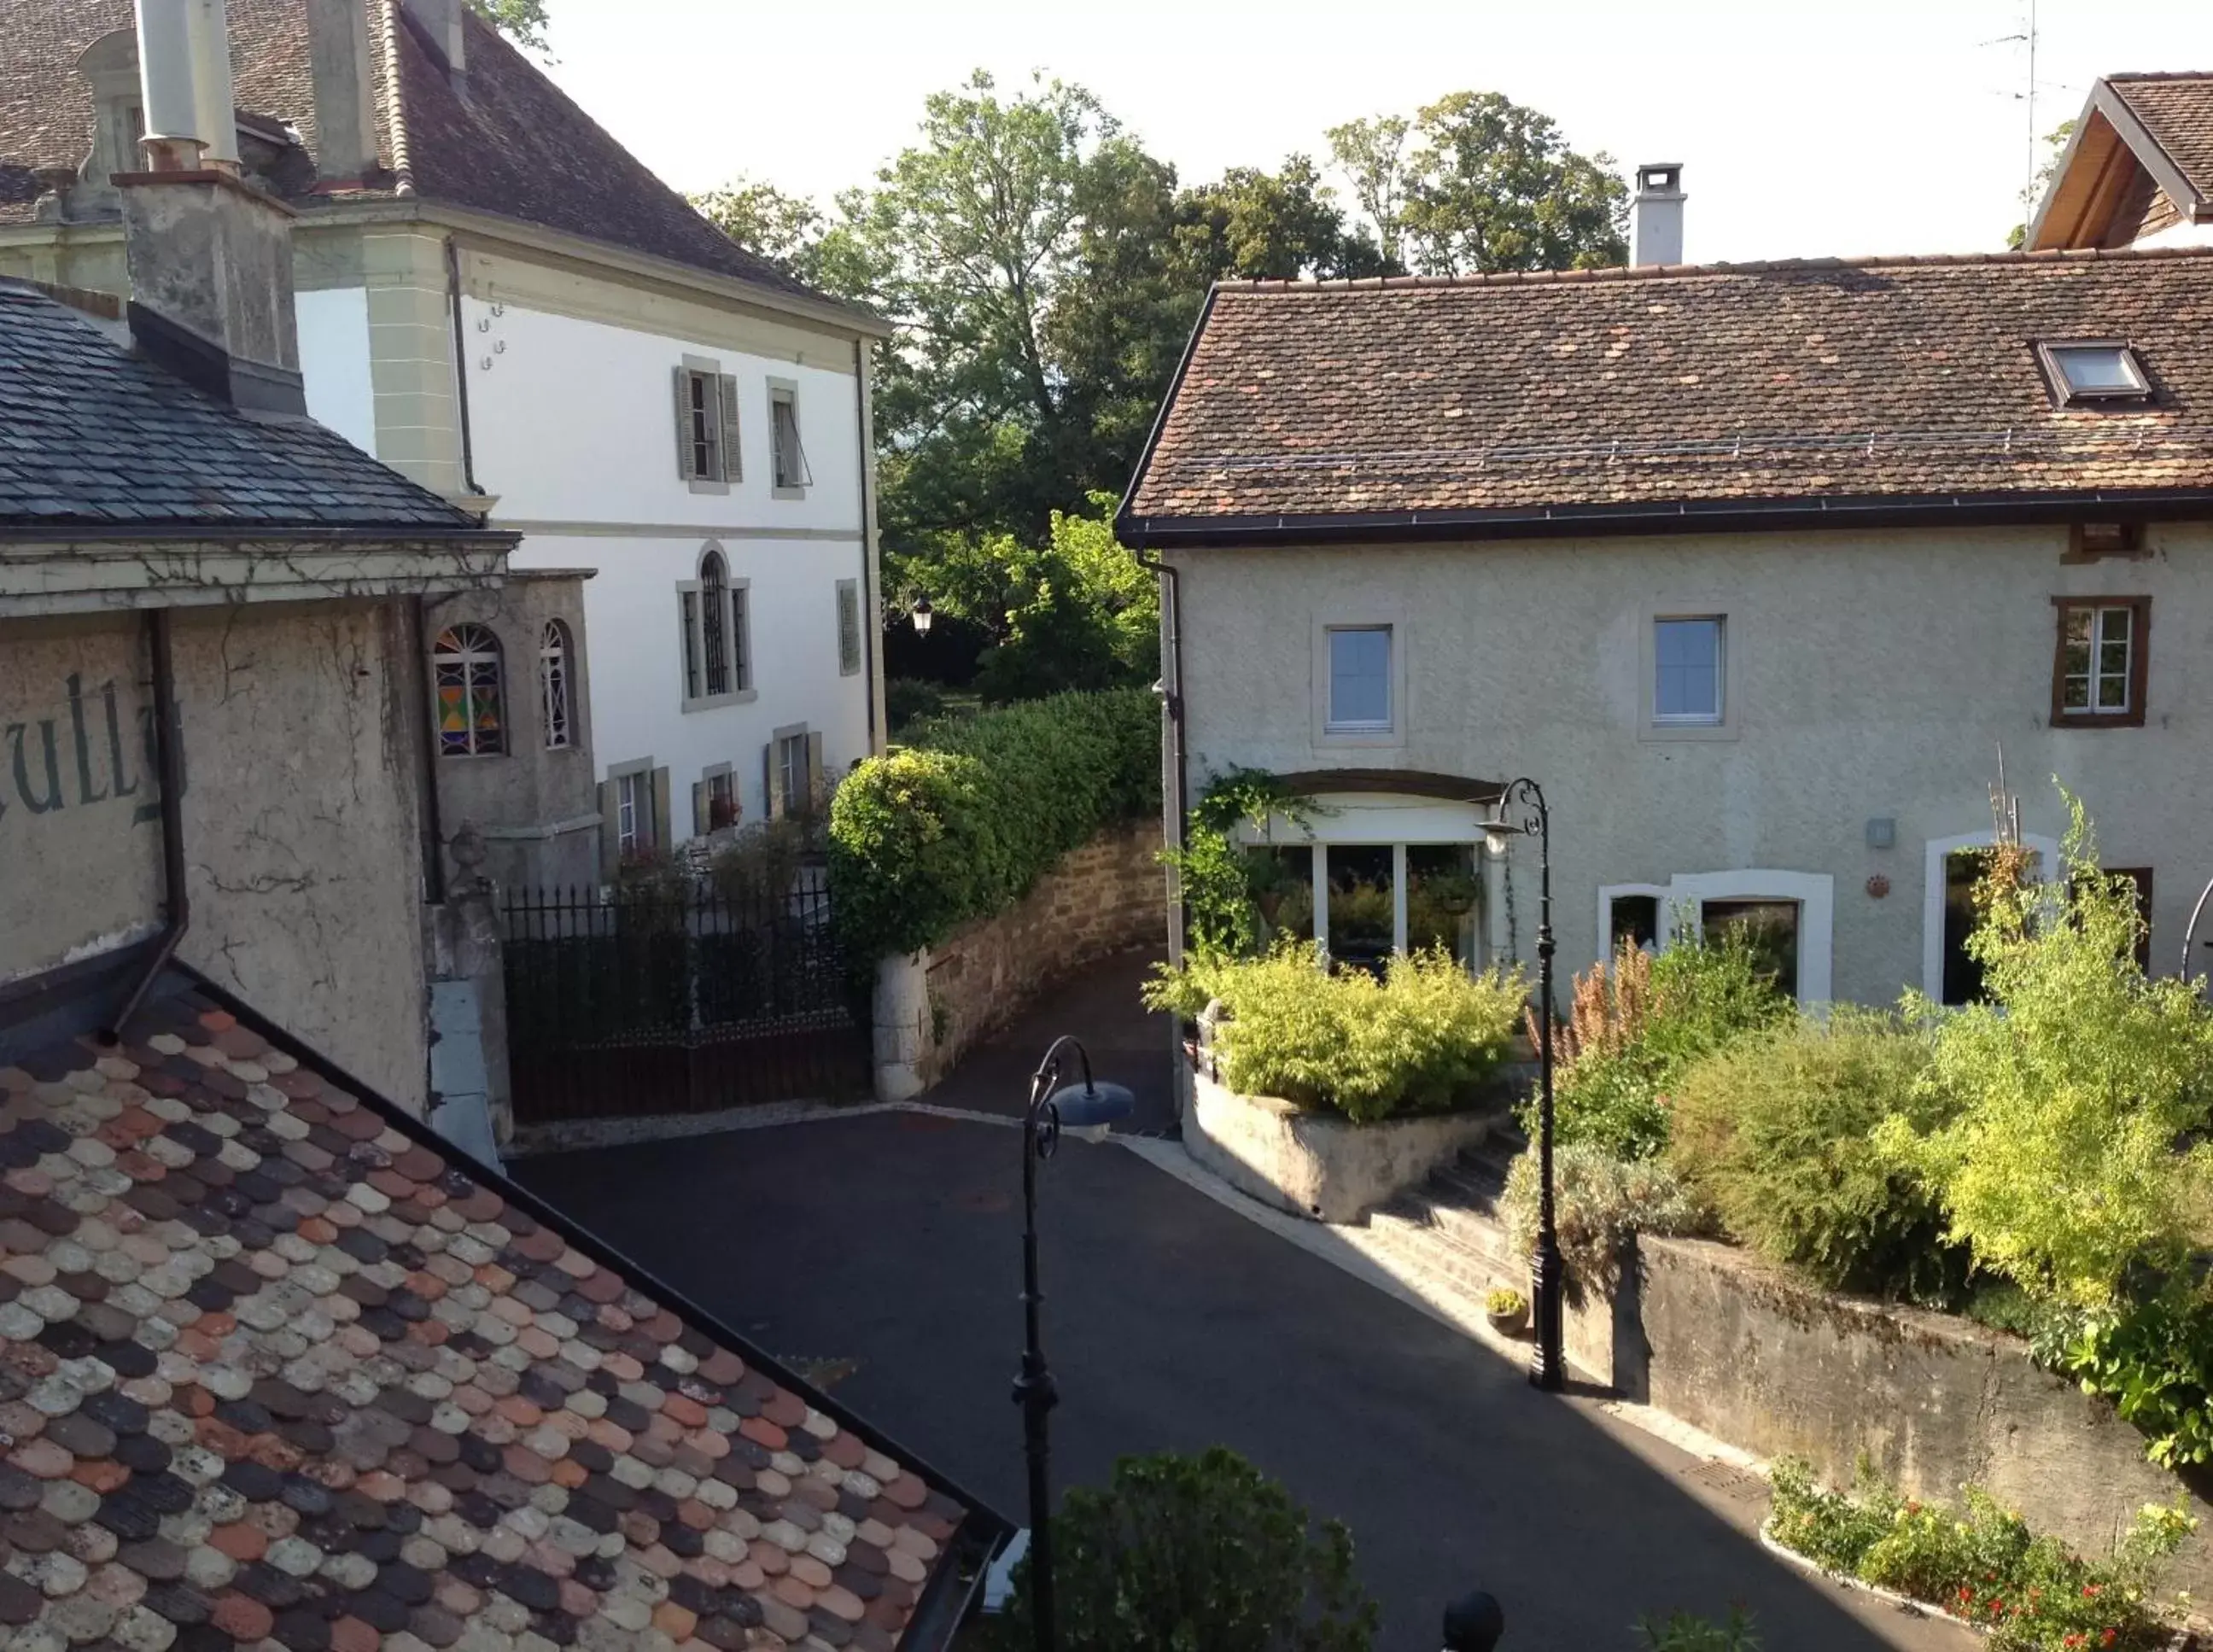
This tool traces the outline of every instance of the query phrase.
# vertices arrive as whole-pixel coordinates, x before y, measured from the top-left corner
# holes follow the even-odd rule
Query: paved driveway
[[[1054,1435],[1058,1482],[1102,1480],[1119,1454],[1229,1444],[1282,1479],[1313,1509],[1350,1523],[1364,1580],[1386,1614],[1382,1652],[1434,1652],[1442,1605],[1455,1592],[1481,1584],[1506,1604],[1509,1652],[1631,1652],[1631,1622],[1643,1612],[1750,1605],[1771,1652],[1965,1652],[1972,1638],[1809,1579],[1760,1551],[1749,1532],[1760,1510],[1686,1457],[1579,1399],[1549,1399],[1530,1390],[1521,1371],[1410,1307],[1269,1233],[1119,1145],[1069,1143],[1045,1174],[1047,1344],[1064,1393]],[[1019,1350],[1019,1137],[1003,1124],[890,1113],[524,1161],[521,1178],[776,1353],[821,1365],[842,1399],[1020,1521],[1023,1486],[1017,1413],[1007,1393]]]

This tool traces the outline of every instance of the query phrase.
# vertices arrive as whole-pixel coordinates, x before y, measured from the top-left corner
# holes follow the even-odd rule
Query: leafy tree
[[[2030,185],[2023,190],[2020,199],[2025,210],[2033,213],[2058,175],[2060,165],[2076,125],[2076,118],[2069,118],[2045,137],[2047,155]],[[2009,233],[2006,244],[2009,250],[2021,251],[2026,244],[2027,224],[2026,220],[2015,225]]]
[[[779,264],[802,279],[818,285],[825,284],[823,242],[828,226],[819,206],[810,198],[787,193],[772,184],[741,175],[724,186],[688,198],[694,208],[740,245]]]
[[[1175,201],[1173,257],[1182,280],[1197,291],[1220,279],[1291,279],[1378,274],[1384,269],[1384,254],[1364,233],[1349,229],[1313,160],[1294,153],[1274,174],[1253,168],[1233,168],[1217,182],[1181,191]]]
[[[523,48],[543,55],[546,50],[546,29],[547,25],[546,0],[467,0],[472,10]]]
[[[1348,122],[1328,129],[1326,135],[1334,162],[1351,182],[1355,201],[1372,227],[1381,265],[1391,272],[1404,270],[1399,253],[1403,232],[1402,217],[1408,186],[1405,147],[1411,123],[1400,116],[1380,116]]]
[[[1326,1521],[1318,1529],[1283,1489],[1233,1452],[1217,1446],[1196,1457],[1171,1454],[1122,1459],[1106,1490],[1071,1489],[1055,1522],[1055,1585],[1062,1645],[1073,1652],[1368,1652],[1381,1615],[1354,1577],[1352,1539],[1340,1521]],[[986,1620],[985,1644],[1009,1651],[1029,1645],[1031,1567],[1026,1558],[1013,1571],[1015,1598],[999,1618]]]
[[[1571,150],[1552,119],[1495,93],[1459,92],[1419,110],[1414,129],[1420,144],[1408,163],[1410,178],[1401,212],[1408,263],[1423,273],[1448,275],[1499,271],[1598,267],[1626,262],[1627,188],[1604,153],[1586,156]]]

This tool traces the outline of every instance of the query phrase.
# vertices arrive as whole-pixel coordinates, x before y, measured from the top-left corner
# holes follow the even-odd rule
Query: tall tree
[[[1350,181],[1356,203],[1372,229],[1383,265],[1393,271],[1404,269],[1399,255],[1402,229],[1401,216],[1406,197],[1405,143],[1411,125],[1404,117],[1387,115],[1357,119],[1329,128],[1326,135],[1334,162]]]
[[[826,285],[824,241],[828,225],[820,209],[811,198],[785,192],[771,184],[740,174],[725,186],[689,197],[692,206],[741,247],[774,261],[811,284]]]
[[[546,51],[546,0],[467,0],[472,10],[524,48],[544,55]]]
[[[1401,215],[1407,264],[1423,273],[1448,275],[1498,271],[1597,267],[1626,262],[1627,188],[1607,155],[1573,152],[1552,119],[1494,93],[1458,92],[1418,111],[1413,129],[1420,144],[1408,162],[1410,177]]]
[[[1254,168],[1233,168],[1217,182],[1183,190],[1176,198],[1173,258],[1186,282],[1200,290],[1215,280],[1328,277],[1381,273],[1387,259],[1376,243],[1361,230],[1350,229],[1313,160],[1293,153],[1274,174]]]

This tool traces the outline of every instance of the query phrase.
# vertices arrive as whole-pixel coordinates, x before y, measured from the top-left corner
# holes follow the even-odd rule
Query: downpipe
[[[117,1045],[154,983],[174,955],[191,923],[181,814],[182,771],[181,729],[177,716],[169,608],[157,607],[147,610],[148,633],[152,669],[153,715],[165,905],[165,924],[151,956],[110,1025],[101,1031],[100,1042],[108,1046]]]
[[[1163,578],[1167,590],[1167,676],[1160,688],[1169,722],[1172,769],[1169,848],[1180,853],[1187,846],[1188,782],[1180,571],[1155,553],[1139,548],[1131,552],[1137,564]],[[1180,962],[1183,949],[1183,905],[1180,885],[1176,899],[1177,924],[1170,938],[1173,960]]]

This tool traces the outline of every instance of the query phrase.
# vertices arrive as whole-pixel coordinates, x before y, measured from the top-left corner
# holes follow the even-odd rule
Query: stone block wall
[[[972,1046],[1008,1024],[1031,1000],[1097,957],[1148,943],[1166,945],[1166,875],[1158,858],[1163,840],[1159,822],[1146,820],[1112,827],[1067,855],[1014,907],[964,926],[940,946],[909,958],[886,958],[879,966],[875,1017],[878,1096],[886,1100],[905,1100],[939,1081]]]
[[[1722,1439],[1766,1458],[1788,1454],[1810,1459],[1830,1484],[1848,1485],[1862,1454],[1908,1495],[1955,1501],[1963,1484],[1979,1484],[2029,1521],[2088,1553],[2104,1554],[2143,1504],[2185,1500],[2203,1523],[2173,1564],[2165,1584],[2205,1599],[2213,1580],[2213,1507],[2143,1456],[2144,1438],[2106,1403],[2032,1365],[2021,1341],[1957,1318],[1825,1294],[1734,1248],[1709,1242],[1643,1237],[1630,1272],[1635,1301],[1613,1304],[1612,1361],[1616,1387]]]

